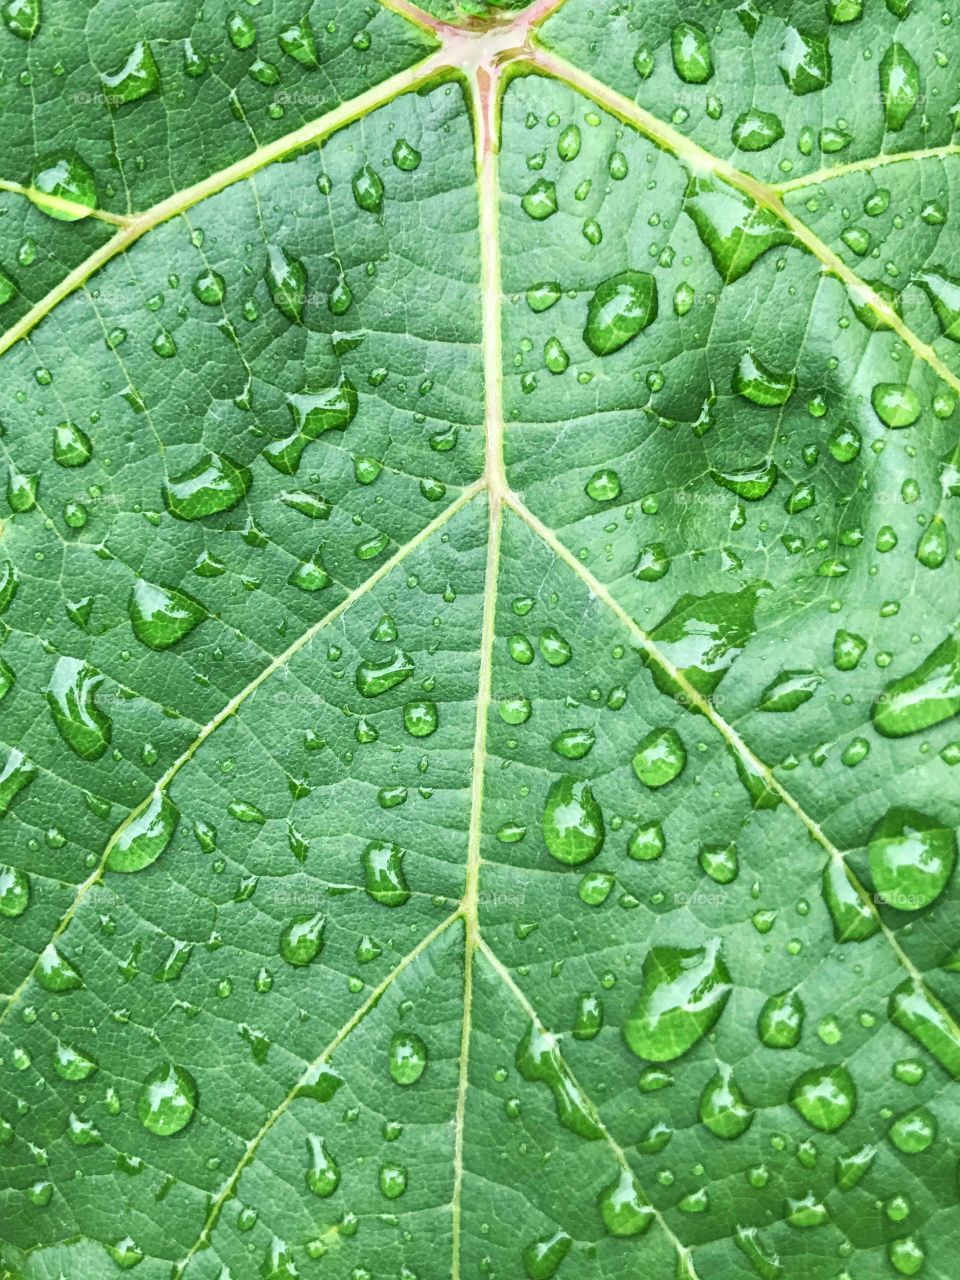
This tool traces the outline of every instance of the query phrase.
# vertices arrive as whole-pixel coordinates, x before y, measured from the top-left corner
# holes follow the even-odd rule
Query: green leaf
[[[239,6],[77,6],[65,0],[0,3],[0,377],[4,391],[0,451],[0,1275],[6,1280],[100,1280],[134,1268],[139,1280],[473,1280],[477,1277],[871,1280],[895,1274],[954,1280],[959,1229],[953,1149],[960,1068],[956,870],[960,751],[958,451],[960,252],[950,217],[957,176],[955,26],[901,0],[780,7],[728,0],[710,8],[602,0],[321,0]]]

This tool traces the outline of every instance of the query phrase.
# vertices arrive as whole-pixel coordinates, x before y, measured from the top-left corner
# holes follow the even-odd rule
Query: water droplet
[[[896,1148],[906,1154],[917,1154],[927,1149],[933,1142],[937,1133],[937,1123],[932,1113],[925,1108],[918,1108],[899,1117],[892,1124],[888,1134],[891,1141]]]
[[[960,712],[960,635],[951,633],[911,672],[888,683],[871,710],[873,723],[878,732],[889,737],[900,737],[938,724]]]
[[[602,812],[588,783],[565,775],[552,782],[547,794],[542,821],[544,839],[549,853],[559,861],[569,865],[578,865],[594,858],[602,848],[605,832]]]
[[[301,915],[294,918],[281,933],[279,946],[280,954],[285,961],[294,967],[302,967],[310,964],[322,952],[325,917],[321,912]]]
[[[607,1230],[613,1235],[619,1237],[630,1237],[639,1235],[648,1229],[654,1218],[653,1208],[643,1193],[638,1181],[631,1170],[623,1169],[618,1178],[601,1193],[599,1200],[600,1212]]]
[[[765,150],[784,137],[783,125],[778,116],[772,113],[755,108],[740,114],[734,124],[731,136],[735,146],[742,151],[755,152]]]
[[[794,1047],[800,1040],[805,1014],[805,1008],[799,996],[793,989],[770,996],[761,1009],[758,1021],[758,1032],[762,1043],[770,1048],[785,1049]]]
[[[35,976],[40,986],[47,991],[60,993],[76,989],[84,985],[80,975],[51,942],[44,950],[39,958]]]
[[[880,927],[879,918],[864,899],[850,878],[850,874],[842,860],[831,858],[825,866],[823,876],[823,895],[832,919],[835,939],[839,942],[861,942],[872,936]]]
[[[105,100],[108,106],[115,109],[122,105],[136,101],[160,89],[160,74],[149,43],[141,40],[136,43],[123,64],[115,73],[101,73],[100,79]]]
[[[82,660],[63,656],[57,661],[46,690],[46,697],[57,728],[67,745],[82,759],[95,760],[104,754],[111,741],[112,720],[96,705],[94,695],[105,677]]]
[[[120,831],[106,859],[106,869],[119,872],[135,872],[151,864],[164,852],[173,836],[180,818],[179,810],[163,792],[155,791],[151,797],[148,805]]]
[[[753,1120],[754,1112],[733,1077],[731,1068],[725,1064],[720,1064],[717,1073],[709,1080],[700,1097],[699,1112],[700,1118],[705,1127],[716,1136],[726,1140],[737,1139],[749,1128]]]
[[[689,83],[700,84],[705,83],[713,77],[714,70],[709,41],[705,31],[698,24],[690,22],[681,22],[674,27],[671,39],[671,48],[675,70],[681,79]]]
[[[763,406],[782,406],[788,401],[796,386],[796,379],[793,373],[780,375],[769,369],[753,352],[748,350],[741,357],[733,378],[733,390],[755,404]]]
[[[834,1132],[850,1119],[856,1108],[857,1097],[854,1082],[848,1070],[841,1065],[815,1067],[805,1072],[794,1081],[790,1093],[790,1101],[797,1112],[813,1127],[823,1132]]]
[[[300,21],[280,32],[277,38],[281,50],[303,66],[313,69],[319,66],[315,37],[308,17],[304,16]]]
[[[9,751],[3,768],[0,772],[0,819],[8,813],[14,800],[34,779],[38,771],[36,766],[19,750],[15,748]]]
[[[301,321],[307,290],[307,272],[302,262],[288,254],[282,247],[276,244],[267,244],[268,264],[266,280],[274,304],[282,314],[292,321],[297,322]]]
[[[589,1104],[562,1058],[553,1035],[541,1029],[531,1022],[516,1051],[516,1066],[526,1081],[545,1083],[553,1094],[559,1122],[566,1128],[590,1141],[603,1137],[603,1132]]]
[[[652,730],[640,741],[632,759],[632,766],[638,779],[650,788],[659,788],[674,780],[682,771],[686,763],[686,750],[677,732],[668,726]]]
[[[414,673],[414,663],[412,657],[397,648],[392,657],[383,661],[370,660],[362,661],[357,669],[355,679],[356,687],[362,696],[370,698],[379,696],[401,684]]]
[[[871,874],[875,888],[889,904],[899,910],[912,911],[927,906],[939,896],[948,882],[956,860],[955,832],[937,821],[912,809],[892,808],[876,825],[871,832],[868,844],[868,855]]]
[[[90,1078],[98,1069],[98,1063],[92,1058],[71,1047],[58,1042],[54,1057],[54,1066],[57,1073],[61,1078],[73,1082],[80,1081]]]
[[[405,851],[395,844],[382,841],[372,841],[365,848],[362,855],[366,891],[373,900],[387,907],[402,906],[410,897],[410,891],[405,878],[402,865]]]
[[[365,164],[354,173],[352,180],[352,189],[355,201],[358,207],[367,212],[379,215],[382,211],[384,192],[383,182],[380,176],[369,164]]]
[[[767,712],[791,712],[806,702],[813,696],[821,681],[821,677],[811,671],[797,671],[783,670],[762,691],[759,704],[761,710]]]
[[[788,27],[779,52],[778,64],[784,81],[794,94],[802,95],[821,90],[830,84],[832,71],[828,40]]]
[[[439,722],[439,715],[437,705],[428,699],[405,704],[403,712],[404,727],[411,736],[418,738],[423,738],[431,735],[437,730]]]
[[[902,129],[918,102],[921,88],[919,68],[908,50],[897,41],[888,47],[881,61],[879,71],[881,98],[883,104],[887,128],[894,131]]]
[[[72,422],[66,421],[55,427],[53,441],[53,457],[55,462],[64,467],[78,467],[86,464],[92,456],[92,446],[89,436]]]
[[[530,1280],[551,1280],[572,1246],[572,1238],[564,1231],[558,1230],[552,1234],[527,1245],[523,1251],[522,1258],[525,1271]]]
[[[152,584],[138,578],[132,589],[129,602],[129,614],[134,634],[144,644],[156,650],[166,650],[192,631],[208,615],[203,606],[191,596],[178,590]]]
[[[169,513],[182,520],[196,520],[232,509],[244,498],[253,479],[249,469],[223,456],[206,451],[193,467],[176,477],[168,479],[163,486],[164,501]]]
[[[192,291],[199,301],[205,305],[212,306],[217,306],[221,304],[225,295],[225,282],[223,276],[211,268],[207,268],[196,277],[192,284]]]
[[[608,355],[622,348],[657,318],[658,306],[657,286],[653,276],[639,271],[629,270],[610,277],[599,284],[587,305],[587,319],[583,337],[588,347],[598,356]]]
[[[422,158],[421,153],[406,140],[401,138],[395,144],[392,151],[392,160],[396,168],[404,172],[412,172],[419,168]]]
[[[156,1068],[147,1076],[138,1099],[137,1113],[141,1123],[149,1132],[161,1136],[168,1136],[178,1133],[189,1123],[196,1109],[198,1094],[196,1082],[188,1070],[168,1062]]]
[[[641,987],[638,999],[624,1025],[624,1036],[628,1045],[637,1056],[656,1062],[669,1061],[684,1054],[711,1029],[719,1017],[733,988],[730,976],[720,952],[720,940],[712,939],[700,948],[655,947],[648,952],[643,964]]]
[[[540,178],[525,192],[521,199],[521,206],[524,212],[531,218],[537,221],[543,221],[557,212],[558,204],[555,184],[549,180]]]
[[[774,213],[758,205],[747,195],[715,178],[704,175],[693,175],[689,181],[684,196],[683,210],[690,216],[718,271],[725,282],[731,283],[745,275],[759,257],[773,247],[798,243]]]
[[[914,390],[906,384],[894,383],[877,383],[871,394],[871,402],[875,412],[885,426],[894,429],[902,429],[912,425],[920,418],[921,408],[919,398]]]
[[[321,1198],[327,1198],[335,1192],[340,1182],[340,1169],[327,1149],[323,1139],[313,1135],[307,1135],[309,1166],[305,1176],[307,1185],[314,1194]]]
[[[724,472],[712,469],[710,474],[714,482],[748,501],[760,501],[770,493],[777,481],[779,474],[776,464],[770,459],[766,459],[759,463],[736,471]]]
[[[29,40],[33,38],[40,26],[42,13],[41,0],[5,0],[0,10],[5,24],[12,33],[22,39]]]
[[[30,894],[30,881],[27,873],[19,868],[5,864],[0,864],[0,915],[10,918],[15,918],[23,914],[29,904]]]
[[[421,1078],[427,1064],[427,1048],[420,1036],[413,1032],[399,1031],[394,1034],[390,1042],[388,1060],[390,1075],[397,1084],[403,1086],[412,1086]]]
[[[97,206],[97,188],[93,172],[75,152],[65,151],[43,157],[35,167],[27,194],[36,207],[55,220],[74,221],[84,218]]]
[[[889,1012],[891,1020],[930,1052],[946,1071],[956,1079],[960,1077],[960,1041],[953,1018],[935,996],[909,978],[892,995],[889,1002]]]

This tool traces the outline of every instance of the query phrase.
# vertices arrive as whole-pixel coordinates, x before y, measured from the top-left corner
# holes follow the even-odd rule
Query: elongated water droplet
[[[542,822],[545,843],[549,853],[559,861],[568,865],[576,865],[589,861],[598,854],[604,842],[605,830],[602,812],[588,783],[566,775],[557,779],[551,784],[546,798]]]
[[[366,891],[374,900],[384,906],[395,907],[403,905],[410,898],[410,891],[405,878],[402,865],[405,851],[395,844],[382,841],[373,841],[368,844],[362,854]]]
[[[185,1068],[169,1063],[156,1067],[145,1080],[137,1104],[137,1113],[141,1123],[149,1132],[161,1136],[170,1136],[179,1132],[188,1124],[195,1112],[198,1096],[196,1081]]]
[[[123,64],[114,73],[101,73],[100,80],[107,105],[115,109],[122,105],[136,101],[160,89],[160,74],[149,43],[141,40],[136,43]]]
[[[888,683],[872,709],[872,721],[877,731],[889,737],[899,737],[932,727],[960,713],[960,634],[952,632],[911,672]]]
[[[38,773],[37,767],[18,749],[14,748],[9,751],[3,768],[0,772],[0,818],[6,815],[16,797],[31,783]]]
[[[871,832],[868,845],[868,855],[871,874],[876,889],[888,903],[898,910],[915,911],[930,904],[942,893],[952,873],[956,859],[956,843],[955,832],[938,821],[911,809],[893,808],[876,825]]]
[[[129,599],[129,614],[134,633],[142,643],[156,650],[164,650],[172,646],[196,628],[207,615],[205,608],[191,596],[178,590],[157,585],[139,579],[134,585]]]
[[[572,1245],[572,1238],[564,1231],[558,1230],[550,1235],[534,1241],[524,1248],[522,1256],[524,1268],[529,1280],[552,1280]]]
[[[307,272],[302,262],[288,254],[281,246],[274,244],[267,244],[268,262],[267,283],[273,301],[282,314],[296,323],[301,320],[305,301],[307,285]]]
[[[357,668],[355,679],[357,690],[362,696],[370,698],[377,697],[399,685],[413,675],[415,667],[413,659],[400,649],[396,649],[390,659],[380,661],[372,660],[362,661]]]
[[[759,595],[768,588],[766,583],[755,583],[737,592],[710,593],[700,596],[686,594],[680,597],[669,613],[649,633],[662,654],[698,692],[708,696],[714,691],[755,632],[755,609]],[[657,688],[666,695],[685,701],[690,697],[665,670],[655,663],[649,667]]]
[[[15,918],[23,914],[29,905],[30,895],[30,881],[27,873],[19,868],[5,864],[0,864],[0,915],[10,918]]]
[[[954,1079],[960,1079],[960,1040],[955,1019],[931,991],[908,978],[890,997],[889,1014],[892,1021],[924,1047]]]
[[[168,511],[177,518],[184,520],[196,520],[232,509],[245,497],[253,479],[249,469],[223,456],[208,452],[203,454],[195,465],[175,478],[168,479],[163,486],[163,496]]]
[[[46,691],[46,696],[57,728],[66,743],[82,759],[95,760],[104,754],[111,740],[112,721],[95,703],[95,692],[105,677],[82,660],[70,657],[60,657],[56,663]]]
[[[838,942],[861,942],[872,936],[880,927],[879,918],[863,898],[851,880],[849,872],[841,860],[831,857],[823,870],[823,895],[832,919],[834,935]]]
[[[783,670],[762,691],[759,704],[761,710],[767,712],[791,712],[806,702],[813,696],[821,681],[821,677],[811,671],[799,671]]]
[[[750,1264],[761,1280],[778,1280],[782,1272],[779,1256],[765,1247],[761,1242],[757,1228],[738,1225],[733,1239],[737,1247]]]
[[[920,97],[921,84],[919,68],[908,50],[901,43],[895,42],[888,47],[881,60],[879,71],[881,97],[887,128],[894,131],[901,130],[915,108]]]
[[[757,464],[734,471],[725,472],[711,469],[710,474],[715,483],[727,489],[748,501],[760,501],[770,493],[777,481],[779,473],[776,463],[768,458]]]
[[[703,947],[688,949],[673,947],[655,947],[645,957],[639,996],[624,1025],[624,1036],[628,1045],[637,1056],[656,1062],[670,1061],[684,1054],[711,1029],[721,1014],[732,989],[730,976],[722,957],[719,939],[711,939]]]
[[[379,215],[382,211],[384,195],[384,187],[381,177],[369,164],[365,164],[354,173],[352,180],[352,188],[355,201],[359,208],[367,212]]]
[[[281,933],[279,948],[282,958],[294,967],[302,967],[311,963],[320,953],[323,947],[323,936],[325,925],[325,917],[321,912],[306,914],[295,917]]]
[[[107,869],[120,872],[132,872],[142,869],[157,860],[170,843],[180,818],[179,810],[164,792],[154,792],[147,807],[120,832],[106,860]]]
[[[553,1095],[559,1121],[563,1126],[589,1140],[595,1140],[603,1137],[603,1132],[589,1104],[562,1058],[553,1035],[539,1028],[532,1021],[516,1050],[516,1066],[525,1080],[547,1084]]]
[[[763,406],[782,406],[788,401],[796,386],[796,377],[792,372],[780,375],[771,370],[752,351],[748,351],[741,357],[733,378],[733,390],[751,402]]]
[[[960,342],[960,280],[950,275],[940,266],[923,269],[914,276],[914,280],[927,294],[932,302],[943,333],[947,337],[956,342]]]
[[[858,1184],[870,1169],[874,1162],[877,1148],[872,1144],[868,1144],[847,1156],[838,1156],[836,1164],[836,1185],[840,1191],[848,1191]]]
[[[307,1140],[309,1167],[305,1176],[307,1185],[314,1194],[321,1198],[327,1198],[335,1192],[340,1182],[340,1171],[336,1162],[330,1154],[322,1138],[309,1134]]]
[[[656,319],[658,308],[657,286],[653,276],[643,272],[631,270],[610,277],[599,284],[588,304],[584,341],[597,356],[605,356],[622,348]]]

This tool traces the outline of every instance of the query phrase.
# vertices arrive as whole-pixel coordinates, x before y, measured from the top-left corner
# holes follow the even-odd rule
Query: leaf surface
[[[633,6],[601,0],[336,4],[91,9],[78,35],[75,4],[14,0],[0,9],[0,92],[10,137],[0,178],[0,366],[6,494],[0,554],[0,968],[0,1273],[9,1280],[97,1280],[135,1267],[139,1280],[675,1276],[679,1280],[822,1280],[955,1275],[958,943],[954,929],[960,652],[956,631],[960,262],[949,224],[956,164],[952,29],[896,0],[792,6]]]

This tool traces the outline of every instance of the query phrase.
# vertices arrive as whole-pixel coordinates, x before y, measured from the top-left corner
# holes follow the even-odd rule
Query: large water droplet
[[[196,520],[232,509],[244,498],[253,479],[249,469],[223,456],[206,451],[193,467],[176,477],[168,479],[163,486],[164,501],[171,514],[182,520]]]
[[[160,89],[160,74],[149,43],[141,40],[136,43],[122,66],[115,72],[101,74],[100,78],[106,104],[114,109],[122,105],[136,101]]]
[[[653,276],[643,272],[630,270],[610,277],[599,284],[588,304],[584,340],[595,355],[604,356],[621,349],[657,317],[658,299],[656,282]]]
[[[138,1099],[137,1112],[141,1123],[149,1132],[161,1136],[169,1136],[180,1132],[190,1121],[195,1111],[198,1095],[197,1085],[193,1077],[185,1068],[168,1063],[156,1068],[146,1079]]]
[[[868,854],[871,874],[876,890],[894,908],[905,911],[919,910],[934,901],[944,889],[951,875],[956,859],[956,842],[954,830],[945,827],[938,821],[911,809],[893,808],[874,827],[869,837]]]
[[[567,1255],[573,1243],[570,1235],[560,1229],[550,1235],[532,1242],[523,1249],[522,1259],[525,1271],[530,1280],[552,1280],[562,1262]]]
[[[14,748],[9,751],[3,768],[0,772],[0,818],[6,815],[16,797],[31,783],[38,773],[37,767],[18,749]]]
[[[340,1171],[336,1162],[330,1154],[322,1138],[309,1134],[307,1139],[309,1166],[305,1176],[307,1185],[314,1194],[321,1198],[326,1198],[333,1194],[340,1182]]]
[[[831,82],[831,59],[828,40],[788,27],[779,52],[778,64],[784,81],[795,94],[802,95],[824,89]]]
[[[813,1127],[823,1132],[832,1132],[840,1128],[855,1113],[857,1098],[856,1089],[849,1071],[841,1065],[815,1067],[805,1072],[794,1081],[790,1093],[790,1101],[799,1114]]]
[[[872,709],[873,725],[880,733],[890,737],[899,737],[931,727],[960,713],[960,634],[952,632],[913,671],[888,683]]]
[[[770,1048],[783,1049],[792,1048],[799,1042],[805,1016],[805,1008],[798,994],[794,990],[790,989],[770,996],[762,1008],[758,1020],[758,1032],[762,1043]]]
[[[670,1061],[684,1054],[711,1029],[719,1017],[733,988],[730,976],[720,952],[720,940],[712,939],[702,947],[687,949],[672,947],[655,947],[647,955],[643,964],[641,987],[638,999],[624,1025],[624,1036],[631,1050],[640,1057],[656,1062]]]
[[[651,730],[638,745],[632,759],[632,766],[638,779],[650,788],[660,788],[679,776],[686,764],[686,751],[682,741],[676,731],[668,726]]]
[[[704,29],[696,23],[686,21],[677,24],[673,30],[671,40],[671,49],[675,69],[680,78],[689,83],[701,84],[711,80],[714,70],[709,41]]]
[[[91,760],[98,759],[106,750],[111,740],[112,721],[95,703],[94,694],[105,677],[82,660],[70,657],[60,657],[56,663],[46,691],[46,696],[57,728],[66,743],[81,758]]]
[[[301,915],[294,918],[281,933],[279,946],[280,954],[285,961],[295,967],[302,967],[310,964],[320,953],[323,947],[323,936],[325,925],[325,917],[321,912]]]
[[[405,878],[402,865],[405,851],[395,844],[377,840],[370,842],[363,851],[362,862],[364,870],[366,891],[374,900],[384,906],[395,907],[403,905],[410,898],[410,891]]]
[[[717,592],[698,596],[687,594],[681,596],[671,610],[652,630],[650,635],[660,653],[699,692],[705,695],[712,693],[756,631],[754,613],[758,597],[767,587],[767,583],[755,583],[737,592]],[[689,696],[659,664],[651,663],[650,670],[658,689],[669,696]]]
[[[735,371],[733,379],[733,390],[751,402],[763,406],[782,406],[788,401],[796,386],[796,378],[793,373],[779,374],[768,368],[753,351],[748,350],[742,356]]]
[[[749,1128],[753,1120],[754,1112],[733,1077],[732,1070],[727,1064],[719,1064],[716,1074],[709,1080],[700,1097],[699,1112],[701,1121],[710,1132],[723,1139],[730,1140],[738,1138]]]
[[[274,244],[267,244],[268,260],[267,283],[274,303],[283,315],[295,322],[301,321],[306,296],[307,274],[302,262],[288,254],[281,246]]]
[[[22,39],[29,40],[33,38],[40,26],[42,13],[41,0],[5,0],[0,10],[5,24],[12,33]]]
[[[607,1230],[614,1236],[629,1237],[640,1235],[649,1228],[654,1218],[654,1210],[644,1194],[633,1172],[623,1168],[618,1178],[601,1193],[599,1200],[600,1212]]]
[[[35,167],[27,194],[33,203],[47,215],[57,220],[74,221],[82,219],[97,206],[97,188],[93,172],[75,152],[65,151],[44,157]]]
[[[355,677],[356,686],[361,695],[368,698],[377,697],[401,684],[414,673],[414,660],[400,649],[396,649],[392,657],[386,660],[378,661],[372,659],[363,661],[358,665]]]
[[[40,986],[45,990],[58,993],[77,989],[83,985],[80,975],[70,962],[60,953],[54,944],[50,942],[39,958],[35,976]]]
[[[550,854],[559,861],[569,865],[577,865],[590,860],[598,854],[604,842],[605,830],[602,812],[588,783],[565,775],[551,783],[546,799],[542,822],[545,843]]]
[[[152,584],[138,578],[130,594],[129,613],[134,633],[141,642],[157,651],[167,649],[191,632],[207,615],[205,608],[191,596],[178,590]]]
[[[120,872],[134,872],[152,864],[164,852],[173,836],[180,817],[179,810],[164,792],[154,792],[146,808],[121,831],[111,849],[106,861],[107,869]]]
[[[728,284],[744,276],[760,256],[775,246],[799,244],[771,210],[758,205],[747,195],[715,178],[704,175],[693,175],[689,181],[684,196],[683,210],[690,216],[720,275]]]
[[[415,1033],[407,1031],[399,1031],[394,1034],[389,1045],[388,1063],[390,1075],[397,1084],[403,1086],[411,1086],[419,1081],[426,1067],[428,1055],[427,1048],[421,1037]]]
[[[825,866],[823,876],[823,890],[824,898],[832,919],[835,939],[839,942],[861,942],[872,936],[880,927],[879,918],[860,894],[842,860],[830,858]]]
[[[879,71],[881,98],[883,104],[887,128],[896,131],[901,130],[919,101],[921,85],[919,68],[908,50],[901,43],[895,42],[888,47],[881,60]]]

